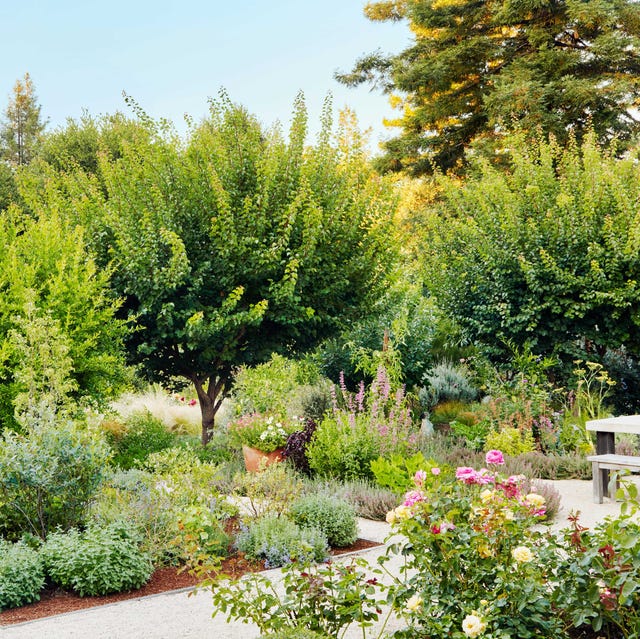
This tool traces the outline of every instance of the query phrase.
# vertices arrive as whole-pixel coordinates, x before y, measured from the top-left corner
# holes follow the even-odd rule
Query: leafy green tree
[[[87,253],[81,228],[75,228],[54,212],[45,213],[40,209],[40,217],[33,219],[14,207],[0,215],[0,288],[2,295],[0,302],[0,427],[15,427],[14,410],[19,414],[27,414],[43,403],[53,412],[63,406],[67,407],[81,398],[104,399],[114,394],[126,378],[123,349],[123,340],[127,330],[125,323],[115,317],[119,304],[112,299],[108,286],[108,271],[99,271]]]
[[[571,141],[565,150],[552,140],[526,144],[522,136],[507,140],[514,156],[510,172],[504,173],[486,161],[476,163],[476,174],[463,184],[452,178],[441,178],[444,199],[428,230],[425,277],[440,306],[474,339],[482,343],[496,355],[507,351],[507,343],[530,346],[531,351],[544,356],[554,353],[572,359],[581,351],[603,356],[607,350],[625,346],[630,354],[640,353],[640,250],[640,168],[632,159],[615,159],[613,150],[605,151],[598,146],[594,134],[588,134],[581,145]]]
[[[358,60],[351,72],[338,74],[337,79],[350,86],[369,83],[392,95],[392,103],[402,114],[390,124],[401,128],[400,134],[383,144],[386,152],[379,165],[386,170],[407,170],[414,174],[430,173],[434,166],[444,170],[457,166],[471,145],[490,150],[501,145],[501,134],[515,122],[522,129],[552,133],[564,145],[570,132],[579,138],[592,125],[601,142],[615,134],[623,140],[638,132],[637,107],[640,94],[640,62],[638,46],[640,31],[640,5],[633,0],[497,0],[492,2],[472,0],[387,0],[366,5],[365,16],[374,21],[407,21],[414,39],[409,47],[396,55],[384,55],[379,51]]]
[[[20,198],[16,181],[14,169],[6,163],[0,161],[0,211],[7,209],[12,204],[16,204],[20,203]]]
[[[58,170],[68,170],[78,167],[89,173],[99,173],[98,162],[100,154],[106,154],[113,158],[121,157],[123,146],[134,142],[138,136],[148,135],[148,131],[135,120],[119,112],[95,117],[86,112],[77,120],[68,117],[66,124],[44,135],[39,155],[46,163]]]
[[[0,157],[16,165],[27,165],[35,155],[39,146],[41,137],[46,125],[41,116],[41,107],[38,103],[34,85],[27,72],[22,80],[17,80],[14,86],[13,94],[5,111],[5,119],[0,128]]]
[[[367,312],[385,287],[388,274],[394,270],[396,248],[392,220],[396,199],[391,184],[375,175],[369,165],[363,142],[347,116],[336,138],[332,138],[330,108],[325,109],[322,131],[315,147],[305,147],[307,113],[301,97],[296,103],[288,141],[278,129],[264,130],[253,116],[224,97],[211,103],[211,117],[192,130],[186,142],[177,137],[165,123],[156,124],[141,112],[141,122],[152,134],[124,147],[121,158],[100,157],[98,178],[80,172],[59,177],[59,191],[44,193],[50,201],[66,199],[75,219],[90,230],[86,238],[100,257],[113,263],[112,287],[125,298],[124,309],[141,327],[129,339],[131,357],[150,378],[170,383],[180,376],[194,383],[202,413],[202,443],[211,437],[216,412],[230,389],[234,367],[266,362],[274,352],[291,354],[311,348],[345,323]]]

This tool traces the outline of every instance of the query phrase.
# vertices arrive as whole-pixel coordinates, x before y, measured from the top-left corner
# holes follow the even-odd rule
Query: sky
[[[217,0],[83,0],[0,0],[0,109],[4,112],[15,81],[28,72],[33,80],[44,117],[49,119],[49,130],[63,125],[68,117],[78,118],[84,109],[94,115],[127,110],[122,93],[130,94],[150,116],[169,118],[183,132],[185,112],[198,121],[207,114],[207,99],[224,87],[233,101],[244,105],[266,125],[289,122],[294,99],[299,90],[304,93],[309,112],[311,133],[317,131],[319,116],[326,94],[331,92],[336,110],[347,105],[355,110],[362,128],[372,128],[372,148],[375,152],[378,142],[394,134],[383,126],[382,118],[393,116],[387,97],[364,86],[348,89],[333,79],[335,70],[348,71],[359,56],[380,49],[385,53],[401,51],[409,42],[409,31],[404,23],[372,23],[363,16],[364,0],[243,0],[221,2]]]

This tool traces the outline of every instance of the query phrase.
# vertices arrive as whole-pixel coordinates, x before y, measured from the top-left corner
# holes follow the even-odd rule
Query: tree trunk
[[[209,443],[215,426],[215,417],[221,405],[225,395],[224,390],[226,385],[224,379],[211,376],[207,378],[203,379],[194,376],[191,380],[194,384],[198,398],[201,411],[202,421],[202,429],[201,440],[203,447]],[[207,388],[203,388],[206,382]]]

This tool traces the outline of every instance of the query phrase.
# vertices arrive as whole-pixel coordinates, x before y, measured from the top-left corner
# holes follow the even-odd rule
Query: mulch
[[[88,608],[121,602],[127,600],[189,587],[195,587],[202,579],[175,567],[164,567],[156,570],[147,584],[138,590],[102,596],[84,597],[55,588],[47,588],[42,592],[40,601],[0,613],[0,626],[16,624],[46,617]],[[262,564],[245,559],[240,553],[223,559],[220,572],[235,579],[250,572],[257,572],[264,569]],[[331,550],[333,556],[361,550],[381,545],[379,543],[359,538],[355,544],[346,548]]]

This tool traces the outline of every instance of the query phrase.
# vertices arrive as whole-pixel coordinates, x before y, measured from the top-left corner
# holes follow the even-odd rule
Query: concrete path
[[[210,595],[204,590],[191,597],[184,591],[156,595],[105,606],[78,611],[12,626],[0,626],[0,639],[254,639],[260,635],[256,628],[239,623],[227,624],[222,616],[212,619],[212,605]],[[554,527],[559,529],[567,526],[567,517],[571,511],[581,510],[581,524],[591,527],[609,515],[616,515],[621,505],[610,501],[600,504],[592,503],[592,485],[590,481],[567,480],[552,482],[562,494],[562,506]],[[390,529],[385,523],[360,520],[360,536],[368,539],[383,541]],[[384,549],[376,548],[362,553],[374,564]],[[356,639],[362,636],[357,627],[347,634],[345,639]],[[277,579],[278,570],[269,572]]]

